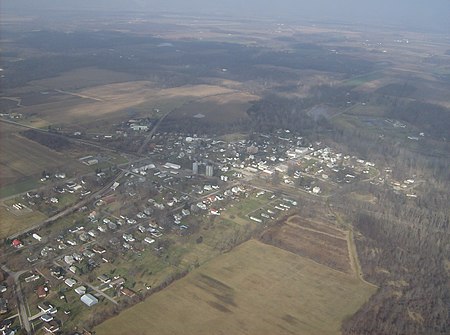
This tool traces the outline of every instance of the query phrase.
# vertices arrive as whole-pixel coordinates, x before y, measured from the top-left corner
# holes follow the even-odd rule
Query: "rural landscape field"
[[[242,16],[161,11],[114,10],[115,2],[99,15],[98,8],[71,11],[64,8],[14,10],[23,0],[8,3],[0,21],[0,203],[0,332],[7,334],[168,334],[441,335],[450,333],[450,257],[449,212],[450,150],[450,46],[448,32],[398,25],[379,25],[335,20]]]
[[[251,240],[237,247],[231,252],[214,259],[177,282],[143,302],[102,324],[96,330],[97,334],[109,334],[115,331],[119,334],[154,332],[160,334],[193,333],[200,334],[222,334],[226,332],[236,334],[339,334],[342,321],[357,311],[364,302],[375,292],[376,288],[361,282],[354,277],[318,264],[308,259],[256,241]]]

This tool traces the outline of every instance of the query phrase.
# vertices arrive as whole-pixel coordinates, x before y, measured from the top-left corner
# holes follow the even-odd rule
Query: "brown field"
[[[227,88],[213,85],[192,85],[166,89],[157,88],[154,83],[147,81],[134,81],[101,85],[79,90],[65,90],[55,87],[46,99],[38,95],[34,87],[34,93],[26,92],[21,93],[31,102],[36,100],[37,104],[23,106],[14,110],[15,112],[22,113],[25,117],[34,119],[45,120],[47,124],[88,124],[97,120],[101,120],[120,117],[127,118],[128,116],[124,111],[131,108],[146,114],[154,108],[159,108],[161,103],[164,105],[178,107],[187,102],[211,97],[217,105],[227,104],[227,110],[237,109],[239,113],[245,107],[247,102],[255,97]],[[59,77],[47,79],[55,83],[63,80]],[[169,103],[171,99],[175,100],[174,104]],[[139,106],[149,106],[143,109]],[[238,104],[242,108],[235,108]],[[162,111],[164,112],[171,111],[172,109]],[[225,95],[221,100],[220,95]]]
[[[327,234],[329,234],[339,238],[346,239],[346,233],[338,228],[326,223],[319,222],[315,221],[311,221],[306,219],[301,218],[300,216],[295,215],[288,218],[287,223],[288,224],[294,227],[299,226],[297,227],[302,227],[310,229]]]
[[[373,288],[346,274],[331,269],[289,252],[254,240],[250,240],[231,251],[212,260],[162,291],[98,326],[95,330],[97,334],[241,334],[288,334],[311,335],[339,334],[342,321],[357,311],[360,307],[374,292]]]
[[[44,170],[54,169],[63,165],[62,161],[63,155],[51,150],[46,147],[25,138],[17,134],[10,133],[6,136],[2,136],[0,146],[1,150],[0,161],[1,172],[0,177],[0,187],[13,183],[22,178],[40,174]]]
[[[4,187],[12,188],[5,193],[11,194],[15,194],[14,185],[19,182],[18,188],[20,192],[35,188],[43,170],[54,172],[61,170],[70,175],[77,172],[87,172],[88,168],[70,156],[71,154],[57,152],[24,137],[19,134],[21,128],[1,123],[0,128],[1,133],[0,140],[0,188],[2,196],[4,196]]]
[[[208,97],[191,102],[184,105],[175,111],[171,116],[171,118],[194,118],[195,115],[200,114],[205,116],[198,121],[205,122],[215,122],[223,124],[236,122],[238,120],[247,119],[248,117],[246,112],[251,105],[250,101],[258,100],[259,98],[256,96],[244,93],[231,93],[229,94],[221,94]]]
[[[39,88],[41,90],[52,90],[56,89],[65,90],[77,90],[83,88],[114,83],[132,81],[135,77],[126,73],[94,68],[80,68],[75,70],[66,72],[58,76],[29,82],[29,85]]]
[[[319,263],[340,271],[351,273],[351,269],[347,241],[344,232],[331,226],[310,221],[304,221],[296,215],[288,219],[285,223],[273,227],[264,233],[261,239],[264,242],[292,252],[302,256],[307,257]]]

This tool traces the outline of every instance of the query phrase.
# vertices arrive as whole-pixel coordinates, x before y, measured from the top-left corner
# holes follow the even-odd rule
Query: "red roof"
[[[20,240],[16,239],[15,238],[12,242],[12,245],[16,247],[17,247],[23,244],[22,243]]]
[[[39,298],[45,298],[47,294],[46,290],[45,290],[44,286],[39,286],[36,291],[37,294]]]

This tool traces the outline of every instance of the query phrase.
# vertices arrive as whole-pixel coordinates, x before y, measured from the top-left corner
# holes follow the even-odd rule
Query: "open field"
[[[65,163],[62,160],[63,155],[49,149],[48,148],[14,133],[9,133],[8,136],[2,136],[0,146],[1,150],[0,161],[1,170],[0,181],[0,186],[2,187],[16,182],[27,177],[34,176],[38,176],[44,170],[54,169],[60,167]],[[3,132],[4,127],[2,124],[1,128]]]
[[[338,334],[342,320],[351,315],[374,293],[374,289],[345,274],[336,271],[289,252],[252,240],[238,247],[231,252],[218,257],[173,284],[169,287],[117,316],[105,322],[96,328],[97,334],[180,334],[324,334]]]
[[[231,123],[248,118],[246,111],[251,106],[250,101],[258,100],[259,98],[253,95],[242,93],[232,93],[228,94],[224,94],[207,97],[184,105],[169,117],[176,119],[181,118],[193,118],[201,115],[200,122],[213,123],[217,122],[222,124]]]
[[[83,125],[87,127],[97,120],[104,122],[106,117],[116,122],[125,120],[130,117],[130,110],[148,117],[150,112],[155,108],[159,108],[164,112],[171,111],[185,104],[188,110],[203,112],[213,115],[213,119],[218,114],[218,121],[223,121],[233,113],[238,113],[240,118],[246,116],[245,111],[250,106],[248,102],[257,99],[257,97],[219,86],[211,85],[189,85],[173,88],[160,89],[151,81],[133,81],[107,84],[72,90],[65,90],[55,85],[71,73],[55,78],[41,80],[36,84],[42,85],[35,88],[47,89],[50,85],[55,87],[47,94],[43,95],[37,91],[20,93],[15,94],[27,100],[27,104],[14,109],[15,112],[23,114],[25,118],[23,122],[35,122],[39,121],[41,125],[56,124],[63,124],[68,126],[72,124]],[[197,100],[200,105],[195,105]],[[132,115],[137,118],[140,115]],[[95,79],[91,84],[96,83]]]
[[[29,85],[43,89],[52,90],[56,89],[65,90],[75,90],[88,87],[128,81],[135,79],[135,76],[126,73],[91,67],[87,68],[80,68],[71,71],[65,72],[58,76],[44,79],[31,81]]]
[[[78,152],[79,148],[75,148],[70,152],[61,153],[50,149],[47,147],[24,137],[19,134],[19,128],[1,123],[0,160],[0,197],[5,197],[30,190],[43,185],[38,182],[43,171],[54,172],[63,171],[69,176],[76,173],[87,172],[91,169],[77,161],[72,157],[83,154]]]
[[[17,216],[8,211],[4,206],[0,206],[0,239],[2,239],[37,223],[46,219],[45,215],[39,212],[34,211]]]
[[[273,227],[266,231],[261,238],[263,242],[273,245],[311,259],[317,262],[328,266],[334,269],[350,273],[351,271],[347,242],[344,232],[340,230],[330,226],[312,221],[305,221],[296,215],[287,219],[285,223]]]

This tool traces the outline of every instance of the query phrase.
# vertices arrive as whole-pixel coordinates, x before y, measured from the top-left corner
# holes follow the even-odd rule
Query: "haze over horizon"
[[[326,20],[362,24],[376,24],[391,25],[420,30],[433,30],[445,32],[450,30],[450,21],[448,17],[450,10],[450,1],[444,0],[431,0],[426,2],[419,0],[398,0],[394,2],[387,0],[372,1],[362,0],[318,0],[314,1],[298,0],[282,0],[275,3],[269,0],[249,1],[243,2],[236,0],[230,0],[226,2],[201,0],[184,1],[180,0],[132,0],[128,1],[120,0],[79,0],[75,2],[67,0],[42,0],[38,1],[24,0],[3,0],[1,10],[4,14],[44,15],[54,10],[80,11],[89,9],[90,13],[111,11],[148,12],[155,12],[168,11],[189,14],[209,14],[242,17],[268,17],[277,19]]]

